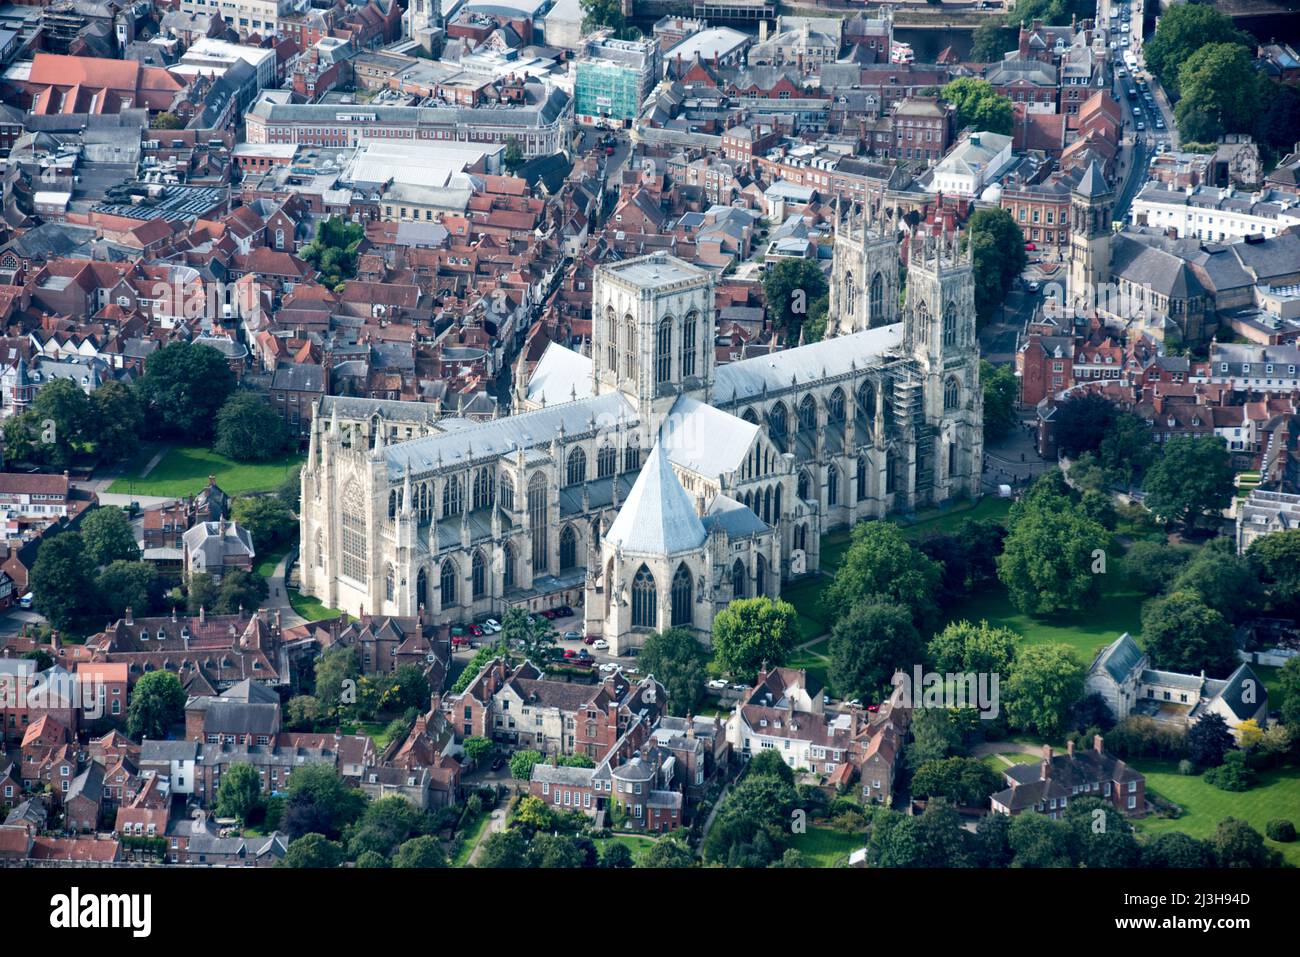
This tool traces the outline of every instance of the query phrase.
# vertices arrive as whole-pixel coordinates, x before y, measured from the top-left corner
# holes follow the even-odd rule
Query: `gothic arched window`
[[[641,466],[641,451],[639,446],[634,439],[629,441],[624,453],[624,472],[638,471]]]
[[[743,562],[738,558],[733,565],[731,577],[732,587],[732,595],[733,599],[737,599],[746,597],[746,584],[747,574]]]
[[[696,363],[698,318],[698,313],[693,311],[687,314],[683,327],[680,355],[680,370],[683,378],[690,377],[696,375]]]
[[[671,626],[690,626],[693,622],[692,574],[684,562],[679,565],[672,581],[671,592]]]
[[[430,607],[431,595],[429,594],[428,575],[425,568],[421,567],[418,572],[416,585],[417,591],[417,602],[424,607]]]
[[[747,422],[757,425],[758,423],[758,417],[752,408],[746,408],[742,415],[742,419]]]
[[[493,477],[489,468],[483,467],[475,472],[473,488],[473,510],[490,508],[493,503]]]
[[[502,571],[503,590],[507,591],[515,587],[515,552],[511,543],[507,541],[501,547]]]
[[[324,542],[323,529],[318,528],[315,533],[314,546],[314,553],[315,566],[318,568],[324,568]]]
[[[629,314],[624,317],[625,365],[625,379],[634,380],[637,375],[637,334],[636,323],[633,317]]]
[[[957,338],[957,319],[955,303],[949,302],[945,310],[943,324],[943,344],[946,346],[952,346],[956,344]]]
[[[566,525],[561,533],[560,544],[560,567],[562,571],[577,567],[577,535],[571,525]]]
[[[960,387],[956,376],[951,376],[945,381],[944,392],[944,409],[949,410],[955,409],[959,406],[960,396]]]
[[[486,564],[481,550],[476,550],[473,555],[471,568],[472,596],[474,600],[482,599],[486,591]]]
[[[845,400],[843,391],[837,387],[831,394],[827,402],[827,411],[829,421],[839,423],[845,422]]]
[[[855,298],[855,289],[853,276],[851,272],[846,272],[843,284],[843,301],[842,312],[847,315],[851,314],[854,310]]]
[[[440,601],[442,609],[456,605],[457,587],[457,570],[453,561],[449,558],[442,563],[440,574]]]
[[[672,337],[672,321],[671,317],[666,317],[658,325],[656,341],[656,356],[655,365],[656,383],[661,384],[667,382],[671,379]]]
[[[532,558],[535,574],[543,574],[548,566],[547,531],[547,491],[545,476],[539,472],[530,479],[528,491],[528,506],[532,536]]]
[[[387,564],[385,570],[385,596],[387,600],[392,601],[395,597],[395,590],[396,581],[394,568],[391,564]]]
[[[800,403],[798,410],[798,427],[800,432],[810,434],[816,432],[817,424],[816,403],[811,395],[806,395]]]
[[[837,505],[839,501],[839,471],[832,463],[827,470],[827,501],[828,507]]]
[[[614,309],[611,305],[606,310],[607,369],[617,376],[617,321]]]
[[[343,576],[362,583],[367,582],[368,554],[366,506],[365,498],[359,483],[354,480],[347,485],[341,498],[341,572]]]
[[[642,565],[636,573],[631,588],[632,628],[656,629],[658,620],[655,582],[652,574],[646,566]]]
[[[463,489],[461,476],[450,476],[445,482],[443,496],[443,518],[460,514],[463,510]]]
[[[781,403],[776,403],[768,413],[768,426],[769,436],[774,446],[782,453],[788,450],[786,445],[788,425],[786,407]]]
[[[580,447],[575,447],[570,452],[567,459],[567,484],[571,486],[580,484],[586,481],[586,467],[587,461],[585,451]]]
[[[765,558],[760,552],[757,556],[756,567],[756,585],[755,592],[756,596],[763,596],[767,594],[767,563]]]
[[[508,475],[502,474],[499,479],[499,500],[502,508],[508,510],[513,511],[515,507],[514,484],[513,479]]]
[[[864,500],[867,496],[867,462],[865,456],[859,456],[857,461],[856,472],[856,497],[858,501]]]
[[[878,324],[883,316],[884,286],[882,273],[877,271],[871,280],[869,296],[870,321],[872,325]]]
[[[617,451],[613,446],[606,444],[601,447],[598,452],[597,471],[597,478],[606,478],[614,475],[617,471],[618,456]]]
[[[796,496],[801,500],[806,500],[809,498],[810,484],[810,479],[806,470],[801,470],[797,477]]]

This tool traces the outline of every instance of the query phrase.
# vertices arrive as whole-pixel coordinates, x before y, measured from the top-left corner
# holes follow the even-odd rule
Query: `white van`
[[[22,609],[30,609],[33,607],[34,599],[34,595],[31,591],[19,598],[18,604]]]

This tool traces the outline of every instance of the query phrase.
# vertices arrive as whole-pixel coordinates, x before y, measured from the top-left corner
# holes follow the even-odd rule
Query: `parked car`
[[[598,636],[592,634],[588,634],[582,639],[584,644],[588,645],[592,645],[598,640]]]
[[[618,668],[618,665],[612,662],[607,662],[599,665],[599,671],[603,673],[610,673],[614,671]]]
[[[583,660],[588,660],[592,657],[589,651],[585,648],[580,648],[582,649],[578,649],[577,655],[578,659]]]
[[[486,631],[493,634],[499,633],[502,629],[500,623],[494,619],[489,618],[483,622],[483,626]]]
[[[577,652],[572,649],[565,649],[562,653],[564,659],[571,659],[577,657]]]
[[[496,771],[505,765],[505,758],[499,755],[493,759],[490,767],[492,771]]]
[[[707,687],[712,690],[725,690],[727,687],[727,683],[721,679],[714,679],[707,682]]]
[[[570,630],[565,632],[563,635],[563,639],[573,641],[579,640],[581,636],[578,632]]]
[[[570,617],[574,615],[574,612],[571,606],[565,605],[557,609],[557,617]]]
[[[32,609],[34,602],[34,593],[28,592],[19,599],[18,603],[20,608],[27,609]]]
[[[472,624],[469,628],[470,634],[475,637],[483,637],[485,634],[485,630],[479,624]]]
[[[608,650],[609,646],[608,642],[602,638],[597,638],[592,644],[593,648],[598,651],[603,651]]]
[[[585,668],[593,667],[595,663],[593,659],[589,657],[585,658],[577,657],[566,662],[566,664],[573,666]]]
[[[739,691],[743,692],[749,690],[748,686],[743,684],[738,683],[734,683],[730,686],[732,690]]]

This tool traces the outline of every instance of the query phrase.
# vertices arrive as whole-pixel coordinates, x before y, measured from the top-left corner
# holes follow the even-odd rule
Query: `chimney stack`
[[[126,606],[124,612],[126,625],[130,626],[134,624],[133,619],[133,610],[131,606]]]
[[[1040,776],[1042,780],[1046,780],[1050,777],[1052,765],[1053,753],[1053,748],[1049,745],[1042,746],[1042,759],[1040,767]]]
[[[1095,734],[1093,740],[1093,746],[1096,753],[1100,754],[1104,753],[1103,748],[1103,739],[1101,734]]]
[[[1067,753],[1070,758],[1074,757],[1075,748],[1075,744],[1072,739],[1067,742]]]

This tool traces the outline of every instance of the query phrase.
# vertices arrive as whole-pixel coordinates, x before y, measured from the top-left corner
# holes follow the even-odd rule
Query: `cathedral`
[[[428,622],[468,622],[521,606],[530,610],[567,605],[581,609],[587,633],[604,636],[619,655],[668,626],[691,629],[707,642],[714,614],[734,598],[780,594],[782,583],[818,571],[820,535],[828,529],[979,493],[982,457],[982,409],[971,259],[946,238],[909,242],[906,297],[900,296],[900,246],[883,218],[853,212],[836,218],[827,339],[720,367],[715,364],[714,273],[662,253],[605,264],[595,269],[590,356],[552,343],[514,396],[514,415],[483,422],[430,415],[423,404],[326,397],[316,409],[302,481],[300,569],[302,591],[351,614],[423,615]]]

